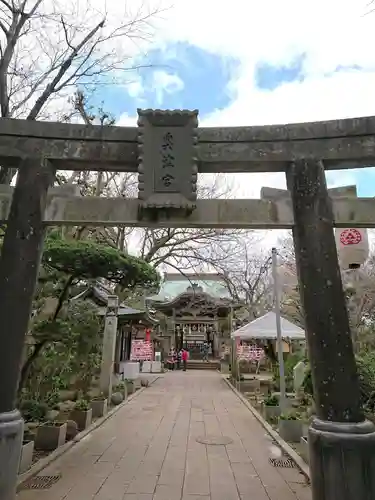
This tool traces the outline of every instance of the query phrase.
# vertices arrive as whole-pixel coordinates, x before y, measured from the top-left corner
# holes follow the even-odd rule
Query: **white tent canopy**
[[[231,334],[232,338],[238,338],[243,340],[252,339],[257,339],[270,340],[277,339],[276,320],[276,314],[272,311],[271,311],[238,329]],[[281,332],[282,338],[289,338],[292,340],[305,340],[305,334],[304,330],[286,319],[281,317]]]

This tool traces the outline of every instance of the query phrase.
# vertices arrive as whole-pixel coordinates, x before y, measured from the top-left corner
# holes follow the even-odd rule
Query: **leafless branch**
[[[90,7],[83,13],[81,4],[74,2],[43,2],[43,0],[0,0],[0,112],[2,117],[26,118],[30,120],[57,117],[55,103],[62,102],[66,106],[67,96],[79,89],[94,88],[99,85],[124,82],[124,71],[135,68],[133,64],[126,65],[126,60],[131,58],[131,54],[125,54],[123,47],[130,47],[142,40],[149,40],[152,34],[152,18],[160,13],[155,10],[140,9],[134,14],[124,13],[124,18],[120,13],[117,20],[106,12],[100,13]],[[0,172],[0,183],[9,183],[14,173],[4,165]],[[63,113],[62,118],[66,119],[71,113]]]

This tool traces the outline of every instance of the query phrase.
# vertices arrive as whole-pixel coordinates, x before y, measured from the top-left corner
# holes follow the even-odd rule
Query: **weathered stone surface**
[[[60,411],[58,410],[51,410],[47,413],[46,418],[46,419],[52,421],[56,420],[60,413]]]
[[[111,401],[113,373],[113,369],[115,358],[115,352],[118,320],[117,316],[118,312],[118,305],[119,301],[117,295],[109,295],[108,298],[105,316],[105,323],[103,336],[102,357],[101,362],[99,386],[102,393]]]
[[[79,431],[78,426],[76,422],[72,420],[67,420],[66,423],[67,427],[66,434],[66,439],[69,440],[73,439],[78,433]]]
[[[330,137],[365,136],[375,134],[375,116],[301,123],[258,126],[220,127],[199,128],[198,135],[200,141],[205,143],[210,142],[242,142],[295,140]],[[106,142],[110,141],[117,142],[123,141],[131,143],[136,142],[139,131],[137,127],[128,127],[74,124],[68,123],[19,120],[3,118],[0,123],[0,137],[8,136],[23,140],[29,136],[39,138],[69,140],[81,142],[85,140]]]
[[[116,392],[112,394],[111,399],[112,404],[117,405],[121,404],[123,402],[124,398],[123,394],[120,393],[120,392]]]
[[[266,200],[270,201],[274,201],[282,199],[290,199],[290,193],[287,189],[283,189],[268,187],[262,187],[261,189],[260,198]],[[352,185],[348,186],[342,186],[328,189],[328,193],[331,198],[344,197],[344,198],[357,196],[357,189],[356,185]]]
[[[312,374],[317,415],[323,420],[339,422],[359,422],[363,420],[358,380],[346,303],[343,291],[333,230],[333,220],[332,203],[328,196],[325,174],[322,162],[303,161],[292,164],[287,172],[287,183],[291,194],[296,222],[293,232],[298,275],[304,314],[306,335]]]
[[[202,444],[214,446],[225,445],[231,444],[233,441],[233,439],[227,436],[219,435],[204,435],[206,436],[201,436],[197,437],[196,441]]]
[[[229,200],[197,200],[197,209],[188,217],[175,216],[170,218],[160,217],[157,222],[146,217],[142,220],[138,220],[138,207],[139,201],[135,199],[83,197],[53,198],[45,212],[45,220],[53,224],[75,225],[79,224],[115,226],[123,225],[138,227],[202,227],[260,229],[290,229],[294,224],[290,200],[279,200],[274,202],[256,199],[244,200],[237,199]],[[333,201],[334,223],[336,227],[362,227],[375,228],[375,198],[340,198]],[[0,195],[0,221],[6,221],[10,202],[10,195]]]
[[[4,412],[0,413],[0,498],[3,500],[11,500],[15,499],[16,482],[21,454],[22,443],[23,439],[24,423],[21,415],[18,410],[14,410],[6,413]]]
[[[138,109],[139,141],[138,190],[138,197],[140,201],[140,206],[144,209],[191,210],[195,209],[197,176],[196,153],[198,117],[198,111],[178,110],[142,110]]]
[[[315,418],[309,429],[309,457],[313,495],[313,500],[367,500],[375,498],[375,427],[373,423],[368,421],[357,423],[324,422]]]
[[[327,169],[364,167],[375,161],[375,116],[362,118],[322,122],[256,127],[243,127],[198,129],[197,163],[199,172],[227,172],[284,171],[288,162],[300,159],[318,157],[324,160]],[[101,170],[125,171],[136,172],[138,168],[138,128],[91,126],[3,119],[0,128],[0,156],[6,158],[8,163],[12,158],[35,158],[41,156],[51,159],[57,169],[68,169],[91,170],[94,166]]]

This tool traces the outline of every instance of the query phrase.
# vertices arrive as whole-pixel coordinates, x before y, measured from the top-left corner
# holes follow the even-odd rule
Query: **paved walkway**
[[[303,477],[297,470],[273,468],[268,462],[270,442],[262,427],[216,372],[198,371],[166,373],[150,387],[127,404],[101,427],[42,472],[50,475],[61,473],[63,477],[49,490],[23,491],[18,494],[18,500],[311,500],[311,493]],[[230,438],[231,443],[224,446],[199,444],[196,439],[205,436]]]

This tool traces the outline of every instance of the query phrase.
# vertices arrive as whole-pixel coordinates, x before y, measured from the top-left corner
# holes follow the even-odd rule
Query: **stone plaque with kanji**
[[[197,165],[196,156],[198,116],[198,111],[185,111],[138,110],[139,144],[138,186],[139,190],[138,197],[143,208],[162,209],[194,209],[196,200]]]

